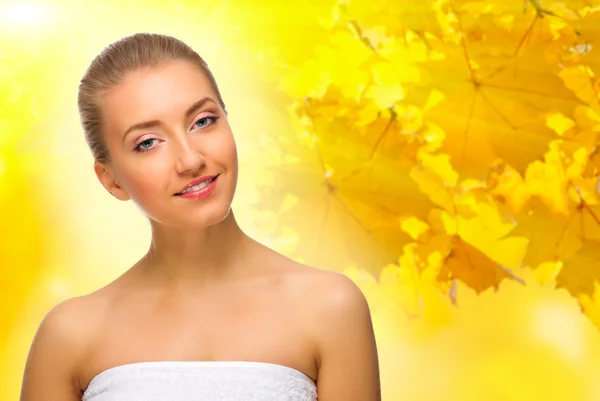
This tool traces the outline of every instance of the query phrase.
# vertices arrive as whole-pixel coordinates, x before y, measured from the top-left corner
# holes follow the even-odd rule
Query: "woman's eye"
[[[214,123],[217,121],[218,117],[214,116],[209,116],[201,118],[195,122],[193,127],[196,128],[202,128],[210,124],[209,123]]]
[[[153,138],[149,138],[151,139],[147,139],[139,143],[135,148],[135,150],[140,152],[143,151],[149,150],[151,147],[149,146],[153,143],[150,141],[154,141],[157,139]]]

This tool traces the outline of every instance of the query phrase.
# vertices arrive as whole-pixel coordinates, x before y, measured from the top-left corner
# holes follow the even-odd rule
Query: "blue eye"
[[[214,116],[206,116],[208,117],[203,117],[198,120],[194,123],[193,127],[202,128],[208,125],[208,121],[210,121],[214,124],[218,119],[220,117]],[[201,123],[200,124],[200,125],[197,124]]]
[[[151,141],[155,141],[157,139],[153,138],[149,138],[139,143],[134,149],[135,151],[139,152],[143,152],[151,149],[151,147],[147,146],[149,147],[143,146],[146,145],[151,144]]]

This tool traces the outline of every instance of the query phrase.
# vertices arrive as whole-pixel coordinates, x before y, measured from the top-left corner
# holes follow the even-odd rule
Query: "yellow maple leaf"
[[[504,279],[515,277],[508,269],[504,268],[497,263],[491,260],[487,255],[458,237],[454,237],[452,243],[452,247],[440,272],[440,279],[447,280],[457,279],[463,282],[479,293],[491,287],[495,286]]]
[[[512,212],[518,214],[524,207],[530,198],[530,193],[524,179],[515,169],[503,162],[497,162],[492,165],[490,172],[487,177],[486,184],[490,194],[494,196],[500,203],[506,203]]]
[[[579,296],[579,300],[581,305],[584,312],[590,319],[596,327],[600,329],[600,285],[597,281],[593,281],[593,289],[590,294],[584,293]]]
[[[534,269],[534,273],[537,280],[541,285],[548,285],[554,287],[556,284],[556,279],[561,270],[563,266],[563,261],[555,261],[553,262],[545,262],[541,263],[538,267]]]
[[[425,222],[413,216],[407,218],[401,219],[401,228],[411,236],[415,240],[419,239],[422,235],[430,230],[430,226]]]
[[[593,82],[594,76],[593,70],[590,67],[581,65],[566,68],[559,72],[559,75],[563,80],[566,86],[575,93],[575,94],[579,99],[588,104],[593,104],[598,102],[597,95],[594,90]]]
[[[546,119],[546,122],[549,127],[555,131],[558,135],[562,136],[569,130],[575,126],[575,122],[561,113],[556,112],[548,115]]]
[[[600,282],[600,241],[587,239],[577,253],[570,257],[565,259],[563,268],[557,278],[558,285],[566,288],[573,294],[577,296],[583,294],[592,295],[595,282]]]
[[[525,181],[529,192],[532,196],[536,196],[543,200],[551,209],[564,214],[568,214],[566,173],[560,158],[560,150],[558,146],[551,146],[551,149],[546,153],[545,162],[537,161],[530,164],[525,174]]]

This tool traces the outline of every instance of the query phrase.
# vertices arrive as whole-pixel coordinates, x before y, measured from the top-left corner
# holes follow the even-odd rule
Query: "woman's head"
[[[209,225],[225,217],[228,212],[237,181],[237,154],[224,103],[214,78],[203,59],[186,44],[172,37],[155,34],[137,34],[122,39],[110,45],[94,59],[81,81],[78,99],[79,112],[86,140],[95,160],[94,169],[103,186],[116,197],[123,200],[132,199],[151,219],[168,225],[183,226],[202,224]],[[214,192],[209,196],[195,200],[177,195],[187,184],[201,177],[218,175]]]

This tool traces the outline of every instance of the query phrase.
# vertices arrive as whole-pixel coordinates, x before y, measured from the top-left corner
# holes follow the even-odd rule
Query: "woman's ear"
[[[94,160],[94,170],[96,175],[100,182],[107,191],[116,198],[123,201],[126,201],[130,199],[126,191],[119,185],[110,169],[104,164]]]

